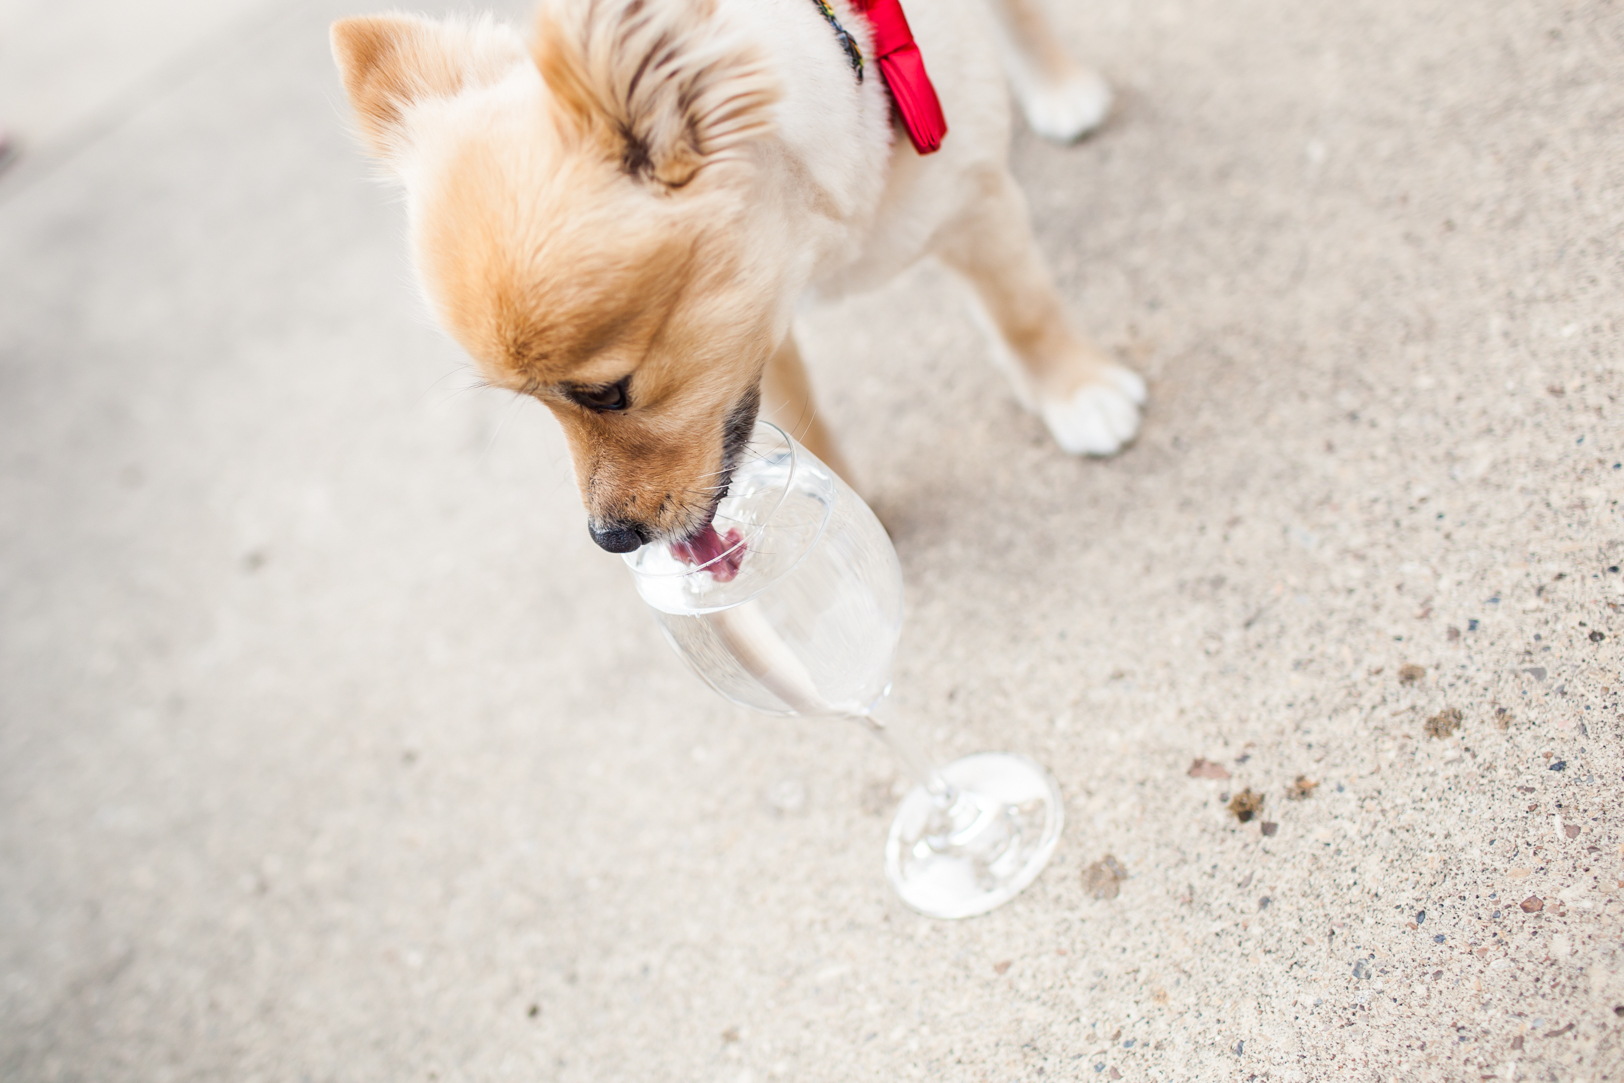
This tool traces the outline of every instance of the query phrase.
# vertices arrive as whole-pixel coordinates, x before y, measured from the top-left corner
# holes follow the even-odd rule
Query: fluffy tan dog
[[[541,399],[564,427],[595,541],[609,551],[627,551],[652,538],[684,539],[707,525],[762,401],[830,465],[844,469],[811,403],[808,382],[789,329],[798,302],[876,286],[931,254],[972,284],[1016,393],[1071,453],[1112,454],[1136,434],[1145,384],[1072,330],[1031,237],[1025,202],[1006,168],[1010,114],[1004,67],[1034,128],[1053,139],[1073,140],[1102,121],[1111,97],[1104,83],[1066,58],[1031,0],[1006,0],[990,11],[977,0],[911,0],[907,12],[951,128],[940,152],[921,158],[894,123],[886,87],[871,63],[861,79],[816,0],[546,0],[529,38],[491,21],[433,21],[399,14],[345,19],[333,25],[332,46],[366,143],[404,184],[415,263],[433,311],[491,384]],[[831,12],[868,58],[869,26],[841,0]]]

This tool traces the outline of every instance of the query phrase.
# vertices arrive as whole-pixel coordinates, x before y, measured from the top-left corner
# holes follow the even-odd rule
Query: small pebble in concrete
[[[1606,635],[1602,632],[1598,630],[1592,630],[1589,634],[1589,639],[1593,642],[1601,642],[1606,639]]]
[[[1567,767],[1566,761],[1560,760],[1550,764],[1548,770],[1559,772],[1565,771]]]
[[[1128,878],[1128,871],[1113,855],[1108,854],[1102,859],[1092,864],[1083,870],[1082,876],[1084,889],[1090,896],[1098,900],[1109,900],[1117,897],[1120,891],[1120,883]]]
[[[1012,960],[1005,960],[997,963],[992,967],[997,975],[1003,975],[1008,971],[1012,964]]]
[[[1262,809],[1264,802],[1264,797],[1247,788],[1232,798],[1228,805],[1229,811],[1242,823],[1249,822]]]
[[[1520,903],[1520,908],[1527,913],[1535,913],[1543,910],[1544,906],[1544,902],[1540,897],[1531,895]]]
[[[1422,910],[1417,912],[1415,919],[1415,921],[1418,926],[1425,923],[1426,917],[1426,910]]]
[[[1187,773],[1191,778],[1226,779],[1231,777],[1227,769],[1220,764],[1198,757],[1192,763]]]
[[[1404,664],[1398,671],[1399,683],[1407,685],[1417,683],[1425,676],[1425,667],[1413,664]]]
[[[1424,725],[1424,731],[1430,738],[1446,738],[1451,736],[1459,730],[1463,717],[1462,712],[1456,708],[1445,708],[1437,714],[1427,719]]]
[[[1266,837],[1272,837],[1278,832],[1278,824],[1274,822],[1265,821],[1260,824],[1261,834]]]
[[[1295,800],[1303,800],[1309,797],[1318,786],[1318,782],[1310,779],[1303,775],[1299,775],[1287,790],[1288,799]]]

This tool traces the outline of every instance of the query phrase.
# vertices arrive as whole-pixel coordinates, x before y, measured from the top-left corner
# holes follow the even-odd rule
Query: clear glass
[[[906,903],[929,915],[952,919],[987,912],[1015,895],[1037,876],[1054,850],[1064,818],[1060,794],[1049,774],[1027,758],[1002,752],[972,755],[938,768],[896,721],[881,714],[904,610],[900,565],[884,528],[864,502],[831,470],[771,423],[759,422],[703,545],[653,543],[625,556],[641,593],[677,653],[715,690],[734,702],[771,714],[854,718],[884,740],[920,784],[902,801],[887,843],[887,875]]]

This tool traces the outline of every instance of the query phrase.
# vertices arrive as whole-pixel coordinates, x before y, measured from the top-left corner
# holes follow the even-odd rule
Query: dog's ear
[[[715,21],[713,0],[603,0],[587,3],[550,1],[541,4],[533,53],[546,84],[580,137],[597,143],[629,173],[676,189],[688,184],[704,167],[737,157],[744,144],[770,131],[780,87],[765,57],[754,47],[727,34]]]
[[[517,63],[527,63],[521,41],[509,31],[505,33],[488,18],[475,22],[435,21],[413,16],[389,15],[343,18],[332,25],[330,35],[333,54],[365,139],[378,157],[388,160],[399,154],[407,138],[405,116],[411,106],[430,98],[449,98],[468,88],[496,82]]]

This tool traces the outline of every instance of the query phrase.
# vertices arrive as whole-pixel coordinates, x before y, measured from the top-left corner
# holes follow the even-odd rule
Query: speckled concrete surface
[[[1152,377],[1154,402],[1139,445],[1110,463],[1068,461],[1010,401],[942,275],[930,270],[803,326],[835,426],[897,541],[911,595],[897,698],[946,751],[1013,748],[1051,766],[1072,815],[1053,868],[1005,910],[960,924],[919,919],[893,899],[879,869],[893,768],[855,727],[758,719],[721,703],[670,656],[618,565],[588,542],[558,436],[542,410],[467,391],[455,350],[424,326],[407,283],[398,216],[347,139],[322,27],[355,5],[291,4],[188,54],[186,74],[117,101],[123,119],[67,157],[0,178],[0,1077],[21,1080],[623,1080],[1617,1080],[1624,1076],[1624,837],[1621,351],[1624,347],[1624,15],[1617,4],[1108,2],[1061,12],[1067,35],[1123,89],[1121,112],[1095,141],[1064,151],[1021,136],[1015,156],[1043,239],[1082,322]],[[1114,898],[1092,898],[1083,872],[1110,853],[1128,873]],[[1250,789],[1262,813],[1240,824],[1225,803]]]

